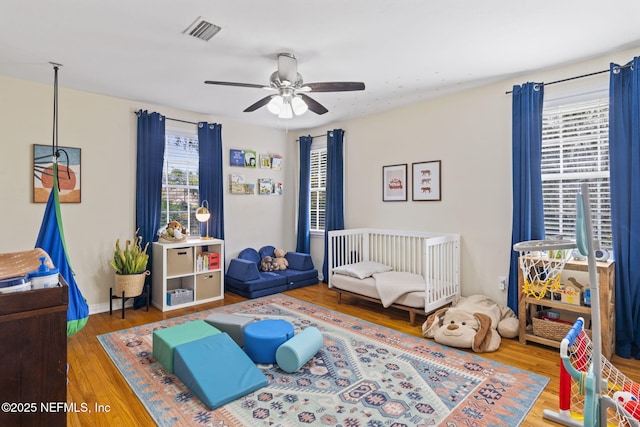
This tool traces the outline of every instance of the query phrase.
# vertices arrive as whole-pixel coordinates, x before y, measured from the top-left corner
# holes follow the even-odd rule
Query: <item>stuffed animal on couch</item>
[[[423,336],[427,338],[433,338],[436,342],[449,346],[461,348],[470,348],[475,352],[492,352],[499,348],[501,341],[501,337],[512,338],[518,336],[519,322],[513,310],[496,303],[484,295],[475,295],[468,297],[459,297],[453,302],[451,307],[446,307],[438,310],[429,316],[422,327]]]
[[[287,269],[288,265],[288,261],[285,257],[287,251],[283,249],[275,249],[274,252],[275,258],[274,262],[278,265],[277,266],[276,270],[283,270]]]
[[[266,272],[270,272],[276,270],[278,270],[278,266],[273,257],[270,256],[266,256],[262,258],[262,259],[259,267],[260,271]]]

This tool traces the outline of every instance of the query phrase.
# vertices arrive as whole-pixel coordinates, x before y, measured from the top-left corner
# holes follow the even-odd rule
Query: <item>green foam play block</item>
[[[174,351],[177,346],[207,337],[216,335],[222,332],[201,319],[158,330],[153,333],[153,356],[165,369],[169,373],[174,373]]]

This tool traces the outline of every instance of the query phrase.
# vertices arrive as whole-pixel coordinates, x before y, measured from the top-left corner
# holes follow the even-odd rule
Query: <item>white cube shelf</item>
[[[224,241],[219,239],[202,240],[196,239],[182,242],[172,243],[161,243],[157,242],[153,244],[153,260],[152,305],[163,311],[168,311],[213,301],[224,299],[224,276],[223,272],[224,256]],[[167,297],[168,292],[177,289],[190,289],[193,294],[193,300],[171,305]],[[214,254],[210,257],[213,261],[209,269],[209,262],[203,262],[203,253]]]

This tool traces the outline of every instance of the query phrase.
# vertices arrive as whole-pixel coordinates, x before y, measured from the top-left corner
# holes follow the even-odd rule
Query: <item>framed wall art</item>
[[[399,164],[395,165],[383,166],[383,193],[382,191],[383,201],[407,201],[407,164]]]
[[[59,199],[61,203],[81,203],[81,148],[59,147],[60,153],[58,160],[58,169]],[[33,144],[33,203],[46,203],[53,186],[53,150],[51,145],[43,145]]]
[[[441,201],[441,160],[436,161],[429,161],[416,163],[412,163],[412,201]]]

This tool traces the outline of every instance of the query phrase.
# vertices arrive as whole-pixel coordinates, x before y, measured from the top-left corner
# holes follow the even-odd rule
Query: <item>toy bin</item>
[[[194,297],[193,290],[191,289],[175,289],[167,292],[167,304],[171,306],[192,302]]]
[[[167,249],[167,261],[166,265],[167,271],[167,276],[175,276],[193,273],[194,267],[193,249],[189,247],[184,248],[177,248]]]

